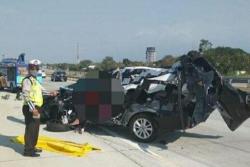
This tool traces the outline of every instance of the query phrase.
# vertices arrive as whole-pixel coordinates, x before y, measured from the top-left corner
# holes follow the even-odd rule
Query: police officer
[[[40,122],[40,116],[41,108],[43,104],[43,94],[48,94],[48,93],[52,96],[56,96],[57,92],[47,92],[36,79],[37,73],[39,69],[39,62],[37,61],[30,61],[28,65],[28,69],[29,73],[28,76],[23,79],[22,86],[22,91],[24,99],[24,104],[22,109],[25,119],[25,125],[26,125],[25,129],[24,142],[25,140],[24,152],[23,156],[38,157],[41,155],[37,153],[39,153],[43,151],[35,147],[38,139]]]

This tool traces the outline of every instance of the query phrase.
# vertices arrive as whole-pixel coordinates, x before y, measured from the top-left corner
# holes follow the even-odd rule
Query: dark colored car
[[[211,113],[217,109],[220,113],[230,130],[234,131],[248,118],[250,117],[250,94],[242,91],[231,86],[229,83],[225,82],[219,72],[204,58],[195,52],[191,52],[187,55],[182,56],[178,62],[171,69],[166,80],[145,80],[143,84],[131,95],[129,104],[127,104],[128,107],[123,115],[122,124],[128,127],[133,137],[138,140],[145,142],[152,141],[160,131],[170,131],[191,128],[202,122],[205,122]],[[157,85],[158,84],[165,85],[165,90],[148,93],[152,84]]]
[[[65,71],[54,71],[56,72],[52,73],[51,77],[51,81],[67,81],[67,76]]]
[[[219,72],[203,57],[196,52],[191,52],[186,55],[182,56],[163,77],[158,77],[144,80],[136,89],[132,94],[121,94],[121,85],[115,84],[113,89],[112,80],[95,79],[89,80],[80,79],[76,84],[69,86],[72,96],[71,100],[72,108],[68,109],[70,112],[65,111],[67,117],[71,118],[69,113],[77,112],[76,116],[80,119],[86,121],[90,121],[94,123],[100,123],[100,118],[107,121],[111,120],[114,123],[128,128],[131,134],[136,140],[144,142],[149,142],[155,139],[159,133],[170,131],[192,128],[202,122],[205,122],[213,111],[219,111],[230,130],[235,131],[250,115],[250,94],[247,93],[233,87],[229,83],[225,82]],[[118,98],[122,99],[123,95],[125,100],[121,108],[117,108],[115,103]],[[112,105],[103,105],[102,102],[112,103]],[[89,108],[86,104],[90,102]],[[68,88],[63,91],[68,91]],[[114,92],[119,89],[119,92]]]

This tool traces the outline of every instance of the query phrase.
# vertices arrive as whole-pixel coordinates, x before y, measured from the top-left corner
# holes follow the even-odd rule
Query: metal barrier
[[[226,81],[234,87],[241,88],[250,88],[250,79],[248,78],[237,78],[233,77],[229,78],[231,77],[228,77],[224,78]]]

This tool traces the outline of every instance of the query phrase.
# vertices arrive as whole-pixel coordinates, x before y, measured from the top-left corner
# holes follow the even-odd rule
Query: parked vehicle
[[[1,82],[0,87],[1,89],[8,88],[9,88],[11,92],[15,92],[21,85],[22,79],[28,74],[27,65],[24,61],[24,55],[20,55],[18,59],[12,58],[7,58],[3,59],[0,63],[0,72],[2,76],[1,78]]]
[[[38,73],[39,74],[43,77],[41,78],[46,78],[46,74],[44,70],[39,70]]]
[[[18,91],[21,86],[21,85],[23,78],[27,76],[28,74],[28,66],[25,62],[25,56],[26,55],[22,54],[17,58],[4,58],[0,63],[0,89],[4,89],[6,88],[10,90],[11,92],[15,92]],[[43,82],[41,75],[38,74],[37,76],[37,80],[41,83]]]
[[[120,78],[121,82],[122,85],[124,89],[124,94],[129,93],[133,91],[137,88],[137,86],[141,84],[145,78],[153,78],[167,73],[168,69],[159,68],[155,68],[140,66],[136,67],[126,67],[120,71],[114,70],[112,74],[112,78]],[[117,77],[117,75],[120,76],[122,77]]]
[[[120,70],[119,72],[119,77],[120,75],[121,82],[123,86],[126,85],[133,83],[135,84],[140,83],[140,82],[143,78],[147,78],[159,76],[159,75],[164,73],[168,70],[166,69],[160,68],[156,68],[141,66],[136,66],[134,67],[126,67]],[[117,76],[118,74],[115,70],[114,72]]]
[[[51,77],[51,81],[65,81],[66,83],[67,79],[67,76],[65,71],[56,71],[52,73]]]
[[[71,91],[66,97],[72,99],[72,105],[66,109],[61,111],[66,111],[62,115],[72,120],[71,114],[78,115],[79,118],[79,113],[84,113],[82,119],[90,121],[94,123],[103,123],[111,121],[115,124],[123,126],[128,128],[133,138],[142,142],[149,142],[155,139],[159,133],[170,131],[192,128],[200,123],[205,122],[213,111],[219,111],[229,129],[233,131],[237,129],[244,121],[250,117],[250,94],[235,88],[225,82],[219,72],[204,58],[194,51],[181,57],[172,67],[167,74],[157,77],[144,80],[135,90],[132,94],[112,94],[108,95],[102,92],[108,83],[115,83],[115,88],[109,87],[110,91],[117,90],[121,91],[121,88],[116,84],[118,80],[105,81],[101,79],[91,80],[80,79],[77,83],[64,89],[60,90],[64,92]],[[107,97],[114,99],[111,103],[124,95],[126,100],[119,110],[111,110],[109,106],[101,106],[101,98],[103,101]],[[90,107],[84,106],[88,103],[95,103],[96,107]],[[100,97],[92,91],[101,91]],[[88,99],[84,91],[91,92]],[[89,84],[94,81],[96,84]]]

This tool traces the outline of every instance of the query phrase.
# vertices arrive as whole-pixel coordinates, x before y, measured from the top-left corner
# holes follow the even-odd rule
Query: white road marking
[[[122,138],[120,135],[106,128],[102,127],[100,127],[101,129],[107,133],[111,134],[113,136],[119,136],[121,141],[122,141],[141,151],[147,153],[148,153],[157,157],[161,157],[161,156],[145,148],[146,149],[142,149],[138,144],[127,139]]]
[[[102,130],[109,134],[113,136],[118,136],[120,140],[128,144],[136,149],[137,149],[143,152],[143,153],[147,153],[149,155],[159,159],[160,160],[165,161],[163,162],[167,164],[165,165],[168,165],[172,167],[180,167],[180,165],[176,164],[176,163],[166,159],[167,158],[164,158],[158,154],[146,148],[143,148],[141,147],[136,143],[127,139],[122,138],[120,135],[106,128],[102,127],[100,127]]]

